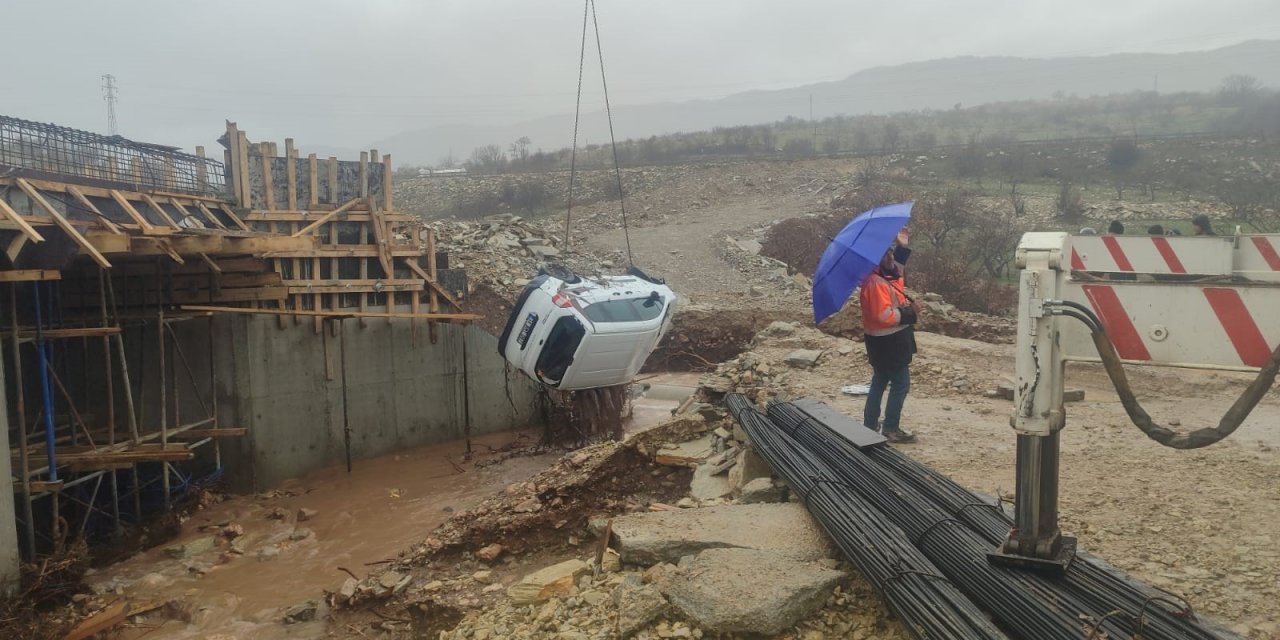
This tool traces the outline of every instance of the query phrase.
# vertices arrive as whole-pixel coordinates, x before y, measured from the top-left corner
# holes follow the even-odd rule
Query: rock
[[[812,562],[801,562],[774,552],[749,549],[708,549],[687,560],[659,585],[659,589],[688,619],[707,631],[719,633],[749,633],[773,636],[792,626],[821,607],[835,585],[845,576],[840,572],[824,568]]]
[[[482,548],[475,553],[476,557],[482,561],[491,563],[499,557],[505,549],[502,544],[492,543]]]
[[[791,352],[785,356],[784,361],[789,366],[808,369],[814,367],[823,353],[823,350],[807,349],[800,349]]]
[[[519,605],[541,602],[555,596],[567,594],[573,587],[576,578],[589,570],[588,565],[579,559],[571,559],[524,576],[519,582],[511,586],[507,591],[514,604]]]
[[[348,577],[340,588],[336,595],[336,600],[340,603],[344,603],[350,600],[354,597],[358,584],[355,578]]]
[[[296,516],[296,522],[304,522],[313,519],[318,514],[318,510],[303,507],[298,510]]]
[[[289,539],[292,541],[300,541],[312,537],[314,534],[311,529],[304,527],[297,527],[289,534]]]
[[[212,550],[215,546],[216,542],[214,536],[201,536],[165,547],[165,553],[171,557],[178,558],[189,558],[199,554]]]
[[[283,520],[287,519],[288,515],[286,511],[283,508],[277,507],[267,514],[268,519]]]
[[[782,498],[782,490],[770,478],[758,478],[749,482],[741,488],[739,499],[741,504],[770,503],[780,502]]]
[[[224,537],[230,539],[234,539],[243,535],[244,535],[244,530],[242,525],[235,523],[224,526],[220,533]]]
[[[659,616],[665,614],[669,609],[669,604],[657,587],[651,584],[636,584],[630,581],[625,581],[613,591],[613,600],[618,612],[618,633],[621,638],[627,638]]]
[[[281,552],[277,546],[272,545],[263,548],[258,551],[257,557],[259,561],[271,560],[277,558]]]
[[[756,255],[759,254],[763,247],[759,241],[753,238],[742,238],[734,241],[738,249],[752,255]]]
[[[319,604],[316,600],[309,600],[305,602],[288,608],[285,612],[283,620],[285,624],[291,624],[311,621],[316,618]]]
[[[472,579],[483,584],[491,584],[493,581],[493,572],[489,570],[482,570],[472,573]]]
[[[553,247],[540,245],[531,245],[526,248],[537,258],[543,260],[559,257],[561,252],[560,250]]]
[[[630,564],[651,565],[661,562],[677,562],[683,557],[710,548],[737,547],[775,551],[802,560],[814,560],[832,555],[832,549],[825,534],[802,505],[791,503],[776,504],[729,505],[646,513],[626,514],[613,519],[612,534],[623,561]]]
[[[155,572],[146,574],[139,579],[138,583],[151,588],[162,588],[172,584],[173,580]]]
[[[1081,402],[1085,400],[1085,391],[1082,389],[1065,389],[1063,395],[1063,402]]]
[[[622,569],[621,558],[617,551],[610,548],[606,550],[601,559],[601,569],[606,572],[620,572]]]
[[[515,505],[512,510],[518,513],[533,513],[541,510],[543,506],[536,496],[533,496]]]
[[[733,489],[739,490],[751,481],[761,478],[769,478],[772,474],[772,468],[749,447],[739,452],[736,464],[728,472],[728,479]]]
[[[589,591],[582,594],[582,601],[593,607],[598,607],[609,599],[607,595],[598,591]]]
[[[722,476],[714,475],[714,468],[707,464],[701,464],[695,470],[690,483],[690,493],[693,498],[702,501],[715,499],[731,495],[733,490],[728,479]]]
[[[379,576],[378,581],[379,585],[387,589],[392,589],[399,583],[403,576],[395,571],[387,571]]]

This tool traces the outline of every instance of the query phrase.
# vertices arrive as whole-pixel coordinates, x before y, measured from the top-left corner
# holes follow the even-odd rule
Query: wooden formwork
[[[312,153],[302,158],[292,139],[286,139],[282,156],[275,142],[253,143],[231,122],[226,134],[228,179],[249,229],[275,236],[318,239],[315,247],[267,252],[263,255],[281,277],[286,297],[270,307],[283,311],[329,312],[360,317],[363,326],[371,314],[429,318],[447,305],[455,314],[463,310],[457,300],[439,283],[434,232],[423,227],[415,216],[395,211],[392,195],[392,157],[375,151],[361,152],[359,161],[342,162],[333,157],[322,160]],[[318,330],[320,314],[306,314],[315,318]],[[295,322],[304,314],[292,314]],[[431,334],[435,341],[434,319]]]

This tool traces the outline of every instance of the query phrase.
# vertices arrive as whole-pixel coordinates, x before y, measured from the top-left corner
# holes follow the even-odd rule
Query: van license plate
[[[535,313],[530,313],[526,318],[517,336],[517,342],[521,349],[524,349],[533,329],[536,325],[538,321],[538,315]]]

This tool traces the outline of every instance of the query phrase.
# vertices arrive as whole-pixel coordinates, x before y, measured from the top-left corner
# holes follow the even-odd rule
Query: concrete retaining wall
[[[371,320],[365,329],[355,319],[342,322],[342,334],[328,330],[316,336],[310,322],[279,328],[274,318],[265,317],[219,318],[215,360],[219,371],[218,398],[221,424],[248,427],[249,437],[224,441],[223,458],[234,489],[264,489],[288,478],[345,460],[343,375],[345,362],[347,422],[351,430],[351,457],[356,460],[410,447],[461,439],[465,434],[467,411],[463,398],[469,399],[471,432],[476,435],[523,426],[540,420],[537,388],[516,371],[509,372],[496,351],[496,338],[475,327],[441,324],[437,343],[429,341],[427,327],[420,322],[415,344],[408,321]]]

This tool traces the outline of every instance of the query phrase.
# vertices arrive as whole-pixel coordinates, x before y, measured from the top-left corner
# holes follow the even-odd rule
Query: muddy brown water
[[[167,620],[156,613],[125,631],[124,638],[171,639],[294,638],[315,637],[326,633],[322,614],[317,621],[282,626],[282,610],[309,600],[322,600],[324,590],[336,591],[347,577],[340,566],[362,577],[423,538],[455,512],[468,509],[504,486],[527,479],[553,463],[558,453],[511,457],[498,464],[483,464],[496,450],[536,442],[538,432],[509,432],[473,438],[473,461],[466,462],[464,441],[419,448],[355,462],[351,474],[342,465],[323,469],[259,495],[236,496],[195,513],[184,524],[177,540],[92,573],[86,579],[96,590],[119,593],[133,601],[176,600]],[[636,399],[627,432],[642,430],[661,422],[695,388],[695,374],[660,374],[649,379],[650,393]],[[213,535],[215,547],[178,558],[168,550],[174,545],[205,542]],[[234,554],[218,532],[227,525],[239,525],[245,531],[236,540],[244,555]],[[297,512],[303,508],[315,510],[314,518],[297,523]],[[281,520],[270,517],[277,509],[286,516]]]
[[[265,494],[235,497],[198,512],[183,524],[182,533],[175,541],[94,573],[87,580],[99,589],[116,590],[133,600],[178,599],[181,613],[158,628],[135,628],[125,637],[168,638],[236,638],[311,637],[322,631],[322,622],[280,626],[281,609],[312,599],[321,599],[323,590],[336,590],[347,576],[338,567],[345,567],[361,577],[421,539],[457,511],[465,510],[507,484],[527,479],[548,466],[557,455],[518,456],[487,467],[475,465],[505,446],[534,442],[537,433],[509,432],[473,439],[474,461],[464,461],[464,441],[420,448],[356,462],[350,475],[343,466],[331,467],[289,482]],[[174,544],[199,542],[230,523],[245,529],[236,542],[245,554],[232,554],[225,540],[219,539],[215,548],[176,558],[166,548]],[[306,522],[296,522],[300,508],[315,509],[316,515]],[[278,508],[287,516],[283,520],[270,517]],[[311,535],[296,541],[297,534],[310,529]]]

